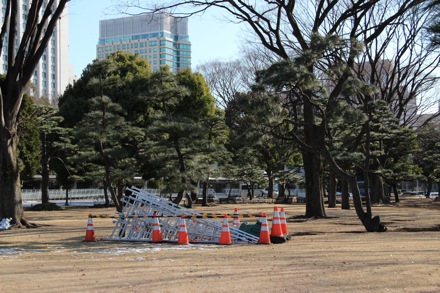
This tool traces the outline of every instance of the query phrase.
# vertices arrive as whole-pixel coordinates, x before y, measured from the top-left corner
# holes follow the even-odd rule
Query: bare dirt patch
[[[258,245],[233,245],[227,246],[202,244],[182,246],[167,244],[99,241],[95,242],[84,242],[88,214],[114,214],[114,209],[87,209],[71,208],[61,211],[37,212],[27,211],[25,215],[30,220],[40,225],[38,229],[14,229],[0,232],[0,292],[202,292],[440,292],[440,211],[433,199],[420,198],[402,198],[402,203],[375,206],[372,211],[386,223],[388,231],[384,233],[367,233],[356,216],[354,209],[342,211],[339,207],[327,209],[328,219],[305,219],[301,217],[305,210],[304,204],[279,205],[285,208],[289,231],[294,236],[286,244]],[[272,214],[274,203],[224,205],[194,208],[206,212],[232,213],[235,206],[242,213],[264,212]],[[95,232],[98,239],[108,236],[113,228],[112,219],[93,219]]]

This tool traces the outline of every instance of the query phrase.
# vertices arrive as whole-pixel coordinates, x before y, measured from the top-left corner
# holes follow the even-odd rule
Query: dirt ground
[[[277,205],[285,208],[291,240],[284,244],[258,245],[238,245],[192,244],[188,245],[121,242],[110,241],[84,242],[88,214],[114,214],[114,209],[70,208],[62,211],[42,212],[26,212],[25,217],[42,227],[35,229],[16,229],[0,231],[0,292],[160,292],[393,292],[440,292],[440,203],[426,198],[405,197],[400,204],[382,205],[373,207],[374,215],[379,215],[388,228],[386,233],[367,233],[356,216],[354,209],[341,211],[340,206],[327,210],[328,219],[304,219],[305,204]],[[235,206],[241,214],[259,212],[272,214],[274,204],[223,205],[194,208],[206,212],[232,213]],[[93,222],[95,233],[99,239],[110,235],[113,227],[112,219],[95,218]]]

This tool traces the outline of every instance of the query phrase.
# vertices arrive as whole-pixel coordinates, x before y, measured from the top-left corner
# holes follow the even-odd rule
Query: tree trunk
[[[433,181],[429,179],[428,180],[428,181],[426,185],[427,186],[427,190],[425,196],[427,198],[431,197],[430,196],[430,195],[432,188]]]
[[[105,207],[109,207],[110,203],[108,193],[108,188],[106,180],[104,180],[103,183],[104,197],[105,203]]]
[[[206,179],[202,184],[202,206],[208,206],[207,199],[208,182]]]
[[[68,188],[64,189],[66,190],[66,194],[65,192],[66,195],[65,200],[65,206],[69,206],[69,189]]]
[[[336,177],[334,173],[332,172],[331,172],[329,177],[329,181],[328,200],[328,206],[329,208],[333,208],[336,207]]]
[[[2,131],[0,143],[1,143],[0,162],[0,168],[1,172],[0,179],[0,219],[7,218],[11,218],[11,225],[16,225],[20,227],[24,226],[28,227],[32,227],[33,225],[27,222],[23,217],[23,212],[21,190],[19,171],[18,167],[17,142],[17,137],[11,135],[9,131],[4,126],[0,131]]]
[[[380,175],[374,174],[372,176],[372,182],[371,186],[373,187],[373,191],[371,193],[372,203],[376,203],[383,202],[384,198],[384,194],[383,179]],[[368,187],[366,185],[365,187],[365,192]]]
[[[173,203],[178,204],[180,204],[181,200],[182,201],[184,193],[184,190],[180,190],[177,195],[177,196],[173,201]]]
[[[190,194],[186,193],[187,204],[186,207],[191,209],[193,207],[194,199],[196,199],[196,194],[194,192],[190,192]]]
[[[112,185],[111,177],[110,176],[110,167],[108,163],[105,163],[105,178],[106,184],[107,186],[114,204],[115,204],[116,210],[121,213],[122,211],[122,207],[121,203],[118,198],[116,194],[115,190]]]
[[[273,174],[272,170],[266,170],[266,171],[268,178],[268,197],[270,198],[274,198],[274,185]]]
[[[43,206],[49,203],[49,161],[46,150],[46,135],[43,131],[41,134],[41,165],[42,169],[41,174],[42,178],[41,193],[41,198]]]
[[[118,182],[118,191],[117,195],[118,201],[121,205],[121,209],[122,207],[122,203],[121,201],[123,196],[124,188],[124,183],[122,179],[119,179]]]
[[[341,209],[344,209],[349,210],[350,208],[350,203],[349,199],[350,199],[349,193],[349,189],[347,180],[343,179],[341,181]]]
[[[341,169],[334,160],[332,156],[327,148],[323,147],[321,150],[323,155],[329,164],[330,168],[340,177],[348,182],[352,190],[354,207],[355,207],[356,213],[364,226],[368,232],[384,232],[388,229],[381,223],[379,215],[372,218],[371,203],[367,192],[364,200],[368,211],[364,212],[362,201],[359,190],[356,176],[349,174]],[[365,190],[368,191],[368,189]]]
[[[306,195],[306,211],[305,216],[309,218],[313,217],[320,218],[325,218],[326,216],[324,205],[323,188],[322,176],[323,172],[323,165],[321,155],[320,153],[304,149],[302,152],[303,158],[305,179]],[[318,150],[325,145],[325,133],[321,126],[315,125],[315,119],[314,108],[307,95],[305,95],[303,99],[304,105],[304,142],[314,149]],[[310,72],[313,72],[313,68],[310,68]],[[313,95],[313,93],[309,93],[308,94]]]
[[[304,170],[305,176],[306,198],[306,212],[305,217],[310,218],[314,217],[317,218],[325,218],[326,216],[322,191],[322,161],[320,155],[310,152],[303,152]]]
[[[350,184],[353,196],[353,200],[356,212],[359,218],[368,232],[384,232],[388,229],[382,224],[379,216],[372,217],[371,209],[371,205],[366,187],[366,198],[367,210],[365,213],[362,207],[362,201],[357,183],[356,177],[354,176],[350,178],[349,184]]]
[[[399,196],[398,192],[397,185],[396,183],[393,183],[392,186],[395,197],[395,202],[397,202],[395,203],[400,202]]]

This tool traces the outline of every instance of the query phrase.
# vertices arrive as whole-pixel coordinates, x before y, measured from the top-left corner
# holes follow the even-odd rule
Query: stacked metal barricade
[[[160,224],[164,241],[177,242],[180,225],[180,219],[183,214],[188,218],[186,225],[188,232],[189,241],[192,243],[219,243],[220,236],[222,229],[222,222],[213,219],[201,218],[202,214],[173,203],[167,199],[153,194],[145,190],[132,187],[127,189],[131,195],[125,196],[122,200],[124,203],[123,211],[119,218],[115,220],[115,226],[110,236],[104,239],[109,240],[136,241],[151,241],[153,230],[153,216],[156,211]],[[230,226],[230,231],[232,243],[257,243],[259,238],[253,235],[240,230],[236,227]]]

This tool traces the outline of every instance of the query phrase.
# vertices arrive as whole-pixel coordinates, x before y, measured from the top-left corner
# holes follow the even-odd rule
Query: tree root
[[[386,232],[387,230],[386,226],[383,223],[382,224],[379,216],[376,216],[372,218],[367,225],[365,225],[366,228],[368,232]]]
[[[34,223],[28,222],[25,218],[21,218],[20,221],[20,223],[16,223],[18,224],[14,225],[18,228],[36,228],[40,227],[40,226]]]

